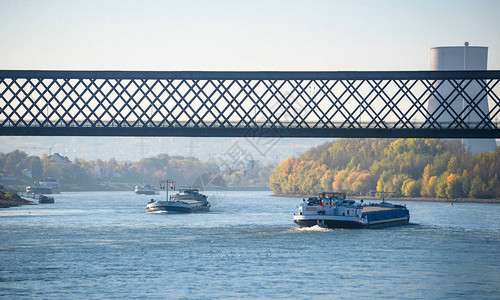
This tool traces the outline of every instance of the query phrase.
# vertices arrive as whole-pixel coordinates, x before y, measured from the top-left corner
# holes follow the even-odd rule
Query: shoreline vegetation
[[[314,195],[318,191],[343,191],[351,195],[370,195],[384,193],[403,199],[418,199],[418,201],[463,202],[496,202],[500,197],[500,147],[495,151],[483,152],[474,154],[466,150],[459,141],[417,138],[413,139],[377,139],[357,138],[355,139],[339,139],[310,149],[298,157],[290,157],[280,163],[273,171],[270,177],[269,186],[276,195]]]
[[[131,183],[125,184],[103,184],[99,186],[90,189],[77,186],[76,185],[72,186],[61,186],[61,192],[90,192],[113,191],[129,191],[134,192],[134,189],[137,184]],[[229,191],[272,191],[268,186],[227,186],[220,188],[224,188]],[[25,187],[20,185],[10,185],[9,188],[17,193],[18,193],[25,189]]]
[[[147,181],[158,186],[160,181],[166,178],[171,178],[175,180],[177,186],[189,186],[201,183],[216,185],[223,181],[227,187],[238,187],[267,186],[270,175],[275,166],[271,164],[254,161],[234,161],[238,165],[230,166],[222,165],[214,161],[202,161],[196,157],[165,154],[161,153],[153,157],[143,158],[137,161],[118,161],[113,157],[106,161],[98,159],[88,161],[84,158],[76,158],[71,161],[68,157],[56,153],[52,155],[32,156],[21,150],[15,150],[8,153],[0,153],[0,184],[11,190],[23,191],[29,185],[37,184],[41,179],[54,179],[58,181],[61,191],[131,190],[143,181]]]
[[[498,198],[493,199],[473,198],[453,198],[431,197],[388,197],[385,199],[387,202],[408,201],[433,202],[452,203],[489,203],[500,204],[500,199]],[[363,196],[351,196],[347,196],[348,199],[369,201],[374,202],[378,202],[383,200],[379,197]],[[314,195],[308,194],[273,194],[274,197],[298,198],[302,199],[307,198]]]
[[[21,197],[16,193],[5,193],[0,191],[0,208],[6,208],[18,206],[23,205],[36,205],[36,203],[32,201],[27,200]]]

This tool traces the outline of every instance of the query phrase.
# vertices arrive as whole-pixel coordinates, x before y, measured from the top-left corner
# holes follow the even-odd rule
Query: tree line
[[[83,158],[78,158],[71,161],[66,157],[57,154],[53,155],[31,156],[24,151],[16,150],[8,153],[0,153],[0,177],[15,177],[23,179],[27,184],[31,184],[43,178],[50,178],[57,179],[63,189],[75,189],[94,190],[103,184],[116,182],[137,183],[143,180],[149,180],[153,185],[166,178],[173,179],[180,185],[192,185],[200,175],[206,174],[219,175],[224,179],[228,186],[266,186],[273,167],[256,165],[252,170],[229,169],[221,170],[220,166],[214,162],[204,162],[195,157],[173,156],[166,154],[159,154],[153,157],[144,158],[134,162],[126,161],[117,161],[114,157],[107,160],[87,160]],[[31,178],[26,176],[26,169],[31,173]]]
[[[298,158],[290,157],[280,163],[270,176],[269,186],[275,194],[314,194],[321,190],[345,191],[350,193],[366,195],[376,192],[391,192],[398,196],[461,198],[498,198],[500,194],[500,150],[482,153],[474,155],[465,149],[459,141],[453,141],[433,139],[340,139],[312,148]]]

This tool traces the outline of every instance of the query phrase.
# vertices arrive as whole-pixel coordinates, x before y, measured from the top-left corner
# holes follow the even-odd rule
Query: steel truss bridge
[[[199,136],[266,137],[423,137],[500,138],[499,122],[500,116],[500,71],[401,71],[379,72],[231,72],[77,71],[34,71],[0,70],[0,135],[69,136]]]

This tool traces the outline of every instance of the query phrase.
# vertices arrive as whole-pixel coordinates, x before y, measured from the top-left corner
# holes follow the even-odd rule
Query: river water
[[[176,299],[235,298],[403,299],[498,299],[500,287],[500,204],[461,204],[418,202],[397,202],[406,204],[411,214],[411,225],[381,229],[330,230],[318,228],[298,229],[291,219],[301,199],[272,197],[270,192],[231,192],[207,192],[214,208],[209,213],[174,215],[147,214],[144,209],[149,199],[165,196],[138,196],[131,192],[101,192],[67,193],[55,195],[55,204],[16,207],[0,210],[0,299]]]

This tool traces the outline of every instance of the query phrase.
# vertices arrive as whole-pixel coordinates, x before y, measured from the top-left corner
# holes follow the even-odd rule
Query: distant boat
[[[144,181],[139,185],[135,186],[135,193],[138,195],[154,195],[159,193],[153,188],[155,187],[151,186],[149,182]]]
[[[147,205],[145,210],[149,213],[186,213],[207,212],[211,208],[210,204],[207,200],[208,196],[204,195],[200,193],[199,188],[180,188],[178,194],[172,196],[167,200],[151,200]]]
[[[26,187],[26,193],[29,194],[53,194],[52,187],[45,185],[31,185]]]
[[[49,204],[54,203],[54,199],[53,197],[49,197],[44,195],[40,195],[38,201],[39,204]]]
[[[409,211],[405,206],[385,202],[365,204],[346,199],[346,193],[326,192],[321,192],[318,197],[312,197],[303,200],[302,204],[298,206],[298,213],[293,216],[294,222],[300,227],[311,227],[317,225],[321,227],[334,228],[377,228],[393,226],[405,225],[409,223],[410,216]]]
[[[52,193],[55,194],[60,194],[60,187],[59,182],[55,179],[49,178],[45,178],[47,179],[42,179],[39,181],[39,185],[42,186],[50,186],[52,189]]]

